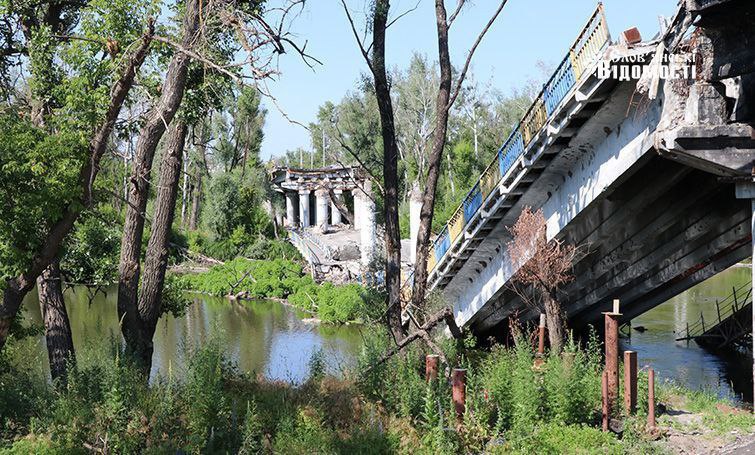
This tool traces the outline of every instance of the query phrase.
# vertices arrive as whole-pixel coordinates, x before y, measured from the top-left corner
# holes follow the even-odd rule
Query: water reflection
[[[225,352],[243,371],[275,380],[282,380],[299,383],[308,376],[309,362],[314,352],[322,350],[328,371],[337,374],[345,367],[352,365],[361,346],[361,336],[356,326],[335,327],[308,323],[302,320],[305,315],[276,302],[262,301],[235,302],[222,298],[192,295],[193,302],[182,317],[165,316],[159,321],[154,338],[155,346],[152,375],[180,374],[186,361],[186,353],[191,348],[207,341],[211,335],[219,337]],[[115,288],[91,298],[85,289],[77,288],[66,291],[66,300],[76,349],[80,350],[88,343],[121,339],[117,320]],[[24,305],[29,318],[37,324],[42,324],[36,294],[31,292]],[[40,351],[45,347],[41,338],[37,344]]]
[[[631,339],[624,339],[621,347],[638,351],[639,365],[651,365],[656,371],[659,379],[674,378],[681,383],[693,389],[709,389],[739,401],[752,402],[752,360],[746,356],[740,355],[722,356],[702,349],[694,342],[678,342],[674,340],[684,335],[688,323],[691,325],[697,321],[702,313],[707,322],[717,319],[715,301],[722,300],[732,293],[732,287],[737,287],[749,281],[751,272],[749,267],[733,267],[692,288],[636,318],[631,322],[633,327],[643,326],[647,331],[642,332],[631,330]]]
[[[276,302],[232,302],[222,298],[192,295],[194,302],[180,319],[165,315],[159,322],[155,336],[153,374],[180,374],[187,349],[207,340],[211,333],[220,333],[225,352],[244,371],[274,379],[300,383],[308,374],[308,363],[314,351],[322,349],[329,372],[338,373],[342,367],[353,363],[362,343],[358,328],[308,324],[302,320],[304,315]],[[701,349],[693,342],[675,342],[675,338],[684,332],[687,323],[694,323],[702,312],[707,320],[715,320],[715,301],[725,299],[733,288],[749,281],[750,269],[735,267],[721,273],[633,320],[632,327],[642,326],[647,330],[643,333],[633,330],[630,339],[623,339],[623,348],[638,351],[640,365],[651,365],[656,369],[659,379],[674,378],[692,389],[708,388],[743,401],[752,401],[751,359],[740,356],[725,358]],[[121,339],[116,312],[116,293],[114,289],[97,295],[91,302],[85,288],[66,291],[66,300],[76,348],[80,351],[85,344],[102,343]],[[36,324],[42,324],[36,294],[32,291],[25,302],[26,313]],[[47,366],[44,342],[41,336],[32,348],[36,354],[34,366],[45,372]]]

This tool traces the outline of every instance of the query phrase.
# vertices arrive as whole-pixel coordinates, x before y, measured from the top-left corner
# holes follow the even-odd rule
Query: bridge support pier
[[[420,215],[422,203],[422,194],[419,187],[419,183],[415,182],[412,187],[410,194],[410,256],[412,264],[416,262],[416,249],[420,220]]]
[[[735,191],[737,199],[750,199],[751,203],[751,233],[752,255],[751,267],[753,291],[755,291],[755,175],[752,182],[737,183]],[[753,392],[755,395],[755,303],[752,304],[752,344],[751,348],[753,359]],[[755,412],[755,405],[752,410]],[[751,295],[755,296],[755,293]]]
[[[335,201],[331,201],[331,221],[332,225],[338,225],[342,224],[341,213],[335,203]],[[337,198],[341,199],[342,190],[337,189],[333,190],[333,191]]]
[[[295,200],[296,194],[292,191],[285,192],[286,206],[286,227],[292,227],[296,225],[296,205]]]
[[[360,230],[360,241],[361,263],[363,268],[367,269],[373,261],[375,252],[376,236],[375,204],[371,195],[371,181],[365,180],[363,188],[354,190],[355,212],[355,227]],[[358,220],[356,214],[359,213]]]
[[[309,198],[311,190],[299,190],[299,213],[300,211],[299,221],[302,228],[310,227],[310,202]]]
[[[328,190],[323,188],[321,188],[315,191],[316,201],[316,225],[324,232],[326,232],[328,228],[328,208],[330,204]]]

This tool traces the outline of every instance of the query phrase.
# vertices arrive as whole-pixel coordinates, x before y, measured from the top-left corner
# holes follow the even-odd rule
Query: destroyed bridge
[[[600,319],[602,311],[610,311],[612,299],[621,299],[624,320],[631,319],[753,254],[751,224],[755,222],[755,184],[753,180],[755,147],[755,2],[740,0],[684,0],[656,37],[644,41],[639,30],[629,28],[612,41],[602,6],[599,5],[535,100],[444,228],[429,246],[429,289],[441,292],[452,307],[457,324],[479,334],[496,333],[509,315],[516,313],[525,320],[535,315],[507,285],[517,271],[508,254],[509,230],[525,206],[541,209],[546,220],[546,236],[586,249],[573,268],[574,280],[561,290],[559,299],[572,327],[579,329]],[[298,192],[299,214],[292,193],[288,208],[289,219],[302,219],[301,226],[313,221],[309,214],[310,194]],[[327,203],[316,199],[317,210],[325,216]],[[375,238],[374,229],[369,228],[367,241]]]

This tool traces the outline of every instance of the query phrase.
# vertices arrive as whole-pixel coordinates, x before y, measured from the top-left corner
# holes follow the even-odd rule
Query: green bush
[[[304,274],[300,264],[287,260],[279,259],[263,261],[238,258],[220,265],[214,266],[205,273],[181,276],[180,283],[184,288],[219,296],[243,292],[247,293],[248,297],[256,299],[275,298],[286,298],[289,303],[300,309],[316,313],[320,319],[326,322],[340,323],[359,320],[364,321],[380,314],[382,296],[374,291],[367,290],[357,284],[335,285],[328,283],[317,285],[310,276]]]

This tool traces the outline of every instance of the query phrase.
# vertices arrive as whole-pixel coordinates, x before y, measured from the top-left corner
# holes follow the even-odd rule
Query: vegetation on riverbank
[[[303,267],[297,263],[286,259],[260,260],[250,260],[242,258],[237,258],[221,265],[214,266],[206,272],[198,274],[190,274],[180,277],[180,283],[184,289],[220,296],[231,296],[249,299],[284,299],[293,306],[317,315],[323,322],[340,323],[355,321],[366,321],[378,317],[383,304],[379,293],[356,284],[334,285],[330,283],[317,284],[309,275],[304,274]]]
[[[344,371],[341,380],[327,375],[320,355],[312,357],[310,378],[299,387],[248,376],[226,358],[217,333],[199,347],[188,349],[186,368],[146,384],[134,370],[118,356],[115,342],[107,349],[84,355],[65,386],[54,391],[43,377],[35,377],[9,349],[0,358],[0,408],[8,410],[0,429],[0,453],[86,453],[94,449],[115,453],[312,453],[481,453],[667,453],[666,440],[651,441],[644,431],[645,402],[640,400],[637,417],[626,420],[622,438],[598,429],[600,401],[600,346],[593,340],[585,350],[568,343],[562,356],[547,356],[541,368],[533,368],[534,353],[525,341],[510,349],[498,346],[484,352],[467,343],[444,342],[442,347],[451,365],[467,368],[467,411],[461,423],[455,420],[450,387],[445,380],[426,384],[420,348],[414,347],[378,367],[361,374],[382,352],[389,341],[370,332],[356,371]],[[714,422],[721,431],[752,432],[755,419],[748,413],[731,411],[729,405],[711,395],[661,383],[657,386],[659,400],[670,407],[685,402],[689,411],[701,414],[700,423]],[[669,431],[679,431],[679,426],[660,417],[659,424],[669,424]]]

